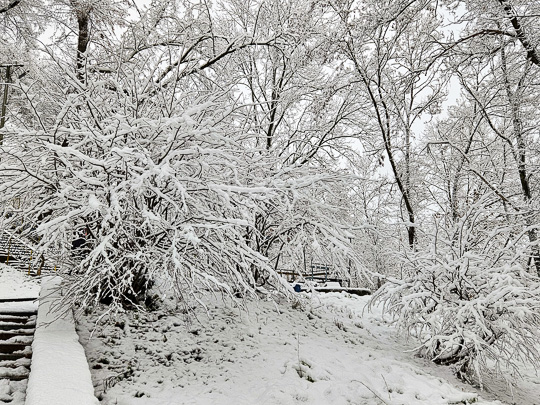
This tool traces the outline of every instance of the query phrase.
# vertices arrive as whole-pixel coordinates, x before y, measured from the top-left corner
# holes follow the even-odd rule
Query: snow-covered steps
[[[25,395],[32,358],[31,344],[35,331],[38,305],[37,298],[40,288],[40,279],[28,276],[26,271],[21,271],[10,266],[0,263],[0,344],[4,344],[0,354],[0,404],[25,405]]]
[[[0,298],[0,303],[4,303],[9,302],[9,303],[20,302],[32,302],[37,300],[39,298],[35,297],[13,297],[11,298]],[[2,309],[1,313],[4,314],[7,312],[3,310]],[[25,311],[27,312],[31,312],[35,313],[35,311]],[[16,313],[20,314],[21,310]]]
[[[19,381],[27,379],[29,375],[30,371],[27,367],[23,366],[18,366],[14,365],[9,367],[0,367],[0,379],[7,379],[10,381]]]
[[[7,313],[9,314],[0,313],[0,322],[22,323],[27,323],[28,321],[28,315],[23,314],[19,313]]]
[[[17,341],[18,338],[27,337],[28,337],[32,338],[34,334],[35,330],[36,329],[25,329],[27,330],[11,331],[0,331],[0,341],[6,341],[11,339],[13,341]]]
[[[30,371],[32,352],[31,347],[36,324],[37,309],[29,310],[24,307],[17,308],[17,304],[27,305],[36,300],[35,298],[28,297],[24,298],[18,298],[0,299],[0,344],[0,404],[4,403],[15,404],[23,404],[24,394],[26,387],[26,381],[29,377]]]
[[[0,321],[0,331],[19,331],[27,329],[35,329],[35,323],[20,324],[18,323],[5,323]]]
[[[25,350],[27,346],[31,346],[29,344],[23,343],[22,343],[1,342],[0,343],[0,353],[10,353],[21,352]]]
[[[18,352],[16,353],[4,353],[0,354],[0,362],[7,361],[15,361],[19,360],[23,358],[31,359],[32,355],[32,353],[31,352],[27,352],[23,353]]]
[[[20,309],[0,309],[0,322],[4,319],[9,319],[6,317],[27,317],[34,316],[37,314],[37,310],[31,310],[19,308]],[[36,298],[32,298],[31,300],[24,300],[27,301],[34,301],[38,302]],[[4,301],[8,305],[11,301],[6,302]]]

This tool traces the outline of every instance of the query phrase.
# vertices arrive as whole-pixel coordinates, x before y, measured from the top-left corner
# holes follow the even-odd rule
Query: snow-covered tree
[[[196,6],[179,7],[178,2],[169,1],[140,12],[140,18],[127,26],[119,42],[109,49],[100,48],[90,39],[85,49],[67,58],[48,48],[49,61],[43,62],[56,82],[49,87],[43,77],[19,83],[20,91],[27,94],[34,125],[11,127],[7,133],[0,164],[2,201],[23,200],[22,210],[9,212],[11,224],[36,224],[19,230],[39,237],[36,255],[46,255],[61,264],[71,282],[68,296],[75,298],[84,306],[101,299],[117,306],[142,304],[149,285],[162,281],[184,299],[195,299],[199,289],[218,289],[232,295],[254,293],[262,279],[280,290],[283,281],[275,273],[282,250],[298,255],[304,245],[321,246],[344,271],[351,263],[360,268],[358,256],[352,251],[344,203],[336,201],[336,186],[348,180],[348,176],[320,163],[311,166],[308,162],[340,144],[302,146],[294,161],[279,155],[288,151],[285,147],[274,151],[258,141],[260,133],[242,124],[252,119],[253,103],[237,98],[242,78],[228,68],[232,56],[245,49],[298,46],[278,40],[286,34],[264,29],[251,35],[214,29],[211,13]],[[276,131],[275,140],[285,144],[293,139],[282,129]],[[263,126],[278,128],[271,119]],[[291,108],[289,122],[297,112]],[[262,225],[270,217],[271,226]],[[101,34],[96,27],[93,36]]]

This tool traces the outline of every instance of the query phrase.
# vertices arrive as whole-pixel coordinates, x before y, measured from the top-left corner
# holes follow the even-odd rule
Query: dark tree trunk
[[[86,62],[86,54],[90,38],[89,27],[89,10],[77,10],[78,36],[76,61],[77,77],[81,82],[85,82],[84,73],[84,69]]]
[[[0,9],[0,14],[6,13],[8,11],[16,7],[21,1],[22,0],[12,0],[8,5]]]
[[[498,0],[498,2],[503,8],[505,12],[506,16],[512,25],[516,34],[517,38],[525,49],[527,53],[527,59],[532,63],[540,67],[540,58],[534,46],[530,41],[528,36],[520,20],[518,15],[509,0]]]
[[[510,103],[512,117],[513,135],[516,141],[516,148],[514,155],[517,162],[521,188],[524,200],[527,205],[525,209],[526,211],[524,217],[525,225],[529,228],[527,232],[531,248],[532,256],[537,274],[540,278],[540,250],[538,246],[538,240],[537,229],[534,225],[534,219],[531,213],[527,212],[533,197],[531,190],[527,168],[527,160],[526,156],[527,146],[526,141],[524,138],[522,120],[521,122],[519,107],[516,93],[518,93],[522,85],[525,74],[519,82],[517,90],[512,91],[509,79],[506,54],[504,46],[501,51],[501,58],[507,96]],[[500,1],[503,4],[508,2]]]

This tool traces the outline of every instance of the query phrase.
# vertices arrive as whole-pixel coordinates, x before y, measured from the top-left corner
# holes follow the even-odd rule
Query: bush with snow
[[[482,384],[482,378],[489,374],[511,369],[517,372],[516,365],[523,361],[532,363],[537,367],[540,356],[537,343],[540,338],[540,281],[524,268],[524,258],[527,246],[523,241],[524,233],[515,232],[511,227],[497,227],[486,223],[494,220],[497,214],[486,209],[487,196],[475,205],[451,229],[441,229],[433,236],[432,247],[429,251],[408,253],[404,258],[406,274],[402,279],[390,279],[376,295],[374,300],[384,303],[386,311],[392,314],[401,331],[421,339],[421,344],[417,349],[418,353],[439,364],[454,365],[459,377]]]
[[[183,300],[197,300],[201,289],[220,290],[235,297],[253,294],[262,280],[273,280],[271,284],[279,290],[288,290],[286,283],[275,272],[282,251],[300,253],[304,244],[329,252],[344,263],[360,263],[350,245],[350,232],[340,223],[344,209],[326,201],[334,186],[344,180],[341,176],[305,166],[278,167],[272,154],[256,148],[247,135],[235,126],[227,92],[216,91],[203,102],[191,93],[175,94],[172,102],[163,99],[165,94],[151,90],[145,94],[136,77],[138,67],[127,64],[120,69],[117,77],[100,80],[89,77],[83,85],[59,64],[58,78],[69,91],[50,94],[56,104],[48,106],[51,116],[37,128],[20,128],[7,134],[1,150],[1,201],[8,209],[7,225],[32,224],[18,230],[27,236],[36,234],[39,242],[35,256],[44,255],[63,268],[70,282],[68,297],[76,299],[83,308],[98,301],[114,304],[111,308],[143,305],[149,288],[156,279],[164,282]],[[272,222],[262,235],[260,221]],[[18,201],[18,210],[13,210],[13,201]]]
[[[210,284],[220,285],[225,280],[235,280],[239,284],[253,283],[250,266],[266,267],[265,259],[247,246],[244,233],[259,199],[267,199],[272,190],[264,187],[244,187],[238,180],[238,173],[246,163],[233,137],[215,123],[222,117],[208,113],[215,107],[210,102],[181,111],[172,118],[147,114],[144,118],[127,114],[128,106],[114,105],[99,96],[107,93],[96,91],[92,96],[93,108],[86,104],[90,94],[84,93],[77,97],[69,97],[64,104],[65,120],[46,132],[27,131],[18,134],[16,139],[7,137],[2,162],[4,196],[25,200],[21,210],[10,218],[14,224],[18,216],[40,224],[34,231],[41,237],[39,249],[46,254],[53,250],[62,254],[64,267],[74,280],[70,291],[80,297],[84,306],[95,298],[117,303],[139,304],[148,281],[158,276],[177,286],[177,292],[183,294],[188,290],[182,287],[194,283],[201,287]],[[76,240],[83,242],[78,249],[74,250]],[[101,118],[97,123],[91,114],[98,114]],[[64,145],[54,139],[68,140]]]

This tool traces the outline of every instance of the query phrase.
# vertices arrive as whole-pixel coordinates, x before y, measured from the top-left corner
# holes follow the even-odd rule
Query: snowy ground
[[[247,311],[240,310],[232,303],[225,304],[218,300],[207,301],[209,311],[196,310],[196,317],[188,317],[173,307],[173,301],[167,301],[168,308],[149,313],[123,314],[110,324],[98,327],[90,338],[95,323],[101,312],[97,311],[81,319],[78,327],[82,343],[86,346],[96,393],[104,405],[251,404],[393,404],[464,404],[474,402],[480,404],[502,404],[491,394],[479,391],[456,380],[448,369],[417,358],[407,351],[414,344],[399,339],[377,309],[373,313],[363,310],[369,298],[340,293],[319,293],[311,297],[303,293],[304,303],[282,301],[279,305],[266,301],[247,304]],[[540,379],[529,369],[513,396],[504,382],[492,383],[490,389],[508,404],[540,405]],[[39,292],[39,280],[30,278],[19,271],[0,265],[0,298],[21,297],[36,297]],[[26,381],[19,382],[17,387],[7,385],[7,380],[0,380],[0,393],[25,390]],[[14,305],[22,310],[27,306],[35,307],[36,303],[20,303]],[[24,400],[22,393],[14,403],[22,405]]]
[[[97,328],[92,339],[90,334],[99,315],[98,311],[80,320],[79,333],[91,366],[96,393],[104,404],[130,405],[223,404],[240,405],[269,404],[428,404],[502,404],[487,393],[481,393],[453,378],[449,370],[417,358],[405,351],[410,346],[396,337],[379,312],[369,313],[363,310],[369,298],[337,293],[320,294],[307,299],[302,308],[297,303],[283,302],[278,307],[272,302],[249,303],[247,313],[218,301],[208,302],[208,313],[198,311],[196,320],[164,310],[141,314],[123,314],[110,325]],[[518,404],[535,404],[531,401]]]
[[[0,299],[19,298],[35,298],[39,296],[40,286],[40,281],[38,278],[34,278],[25,274],[25,272],[0,263]],[[34,303],[34,308],[36,307]]]

